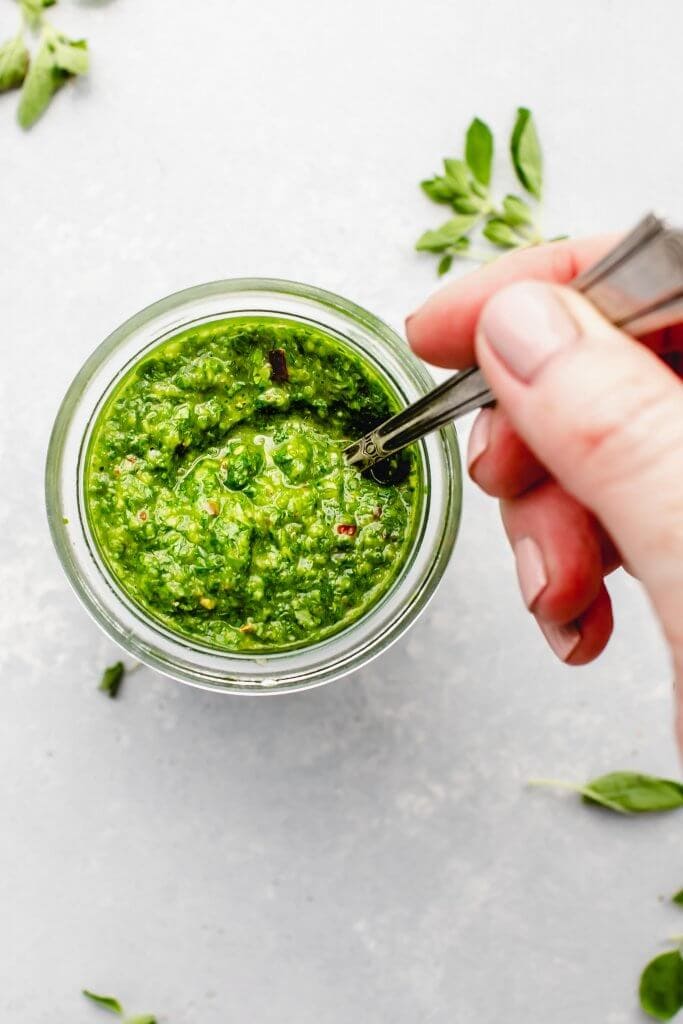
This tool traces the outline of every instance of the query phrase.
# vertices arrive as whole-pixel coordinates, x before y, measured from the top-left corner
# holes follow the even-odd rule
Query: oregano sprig
[[[88,46],[86,40],[72,40],[45,21],[44,10],[55,5],[58,0],[19,0],[22,22],[17,34],[11,39],[0,45],[0,92],[21,88],[17,119],[24,129],[31,127],[45,111],[55,94],[69,79],[86,74],[89,68]],[[25,41],[25,29],[40,32],[38,47],[32,58]]]
[[[475,116],[465,134],[465,158],[446,158],[443,162],[443,173],[421,182],[422,191],[434,202],[451,206],[455,215],[436,229],[426,231],[416,242],[416,250],[431,252],[440,256],[437,270],[440,276],[449,270],[455,258],[462,257],[482,262],[490,260],[495,254],[474,249],[471,241],[476,231],[497,249],[514,249],[538,244],[544,240],[538,222],[538,207],[517,195],[509,194],[496,201],[490,189],[494,149],[493,133],[485,122]],[[519,108],[510,140],[510,152],[514,171],[520,183],[534,200],[540,200],[542,192],[543,166],[542,152],[532,114],[527,108]]]

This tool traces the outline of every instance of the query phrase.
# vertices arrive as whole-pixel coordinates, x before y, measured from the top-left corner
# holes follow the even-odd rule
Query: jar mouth
[[[461,478],[455,430],[451,425],[415,445],[421,483],[416,522],[400,568],[387,590],[360,617],[312,643],[268,651],[227,651],[172,630],[129,596],[103,558],[88,516],[84,469],[93,428],[106,402],[132,367],[153,349],[191,326],[246,316],[291,321],[316,328],[358,354],[385,382],[401,403],[409,404],[434,385],[430,376],[397,335],[382,321],[339,296],[293,282],[262,279],[238,279],[197,286],[164,298],[127,320],[94,351],[75,378],[60,407],[51,436],[46,465],[46,494],[48,518],[54,543],[68,579],[87,610],[110,637],[134,657],[169,676],[206,689],[242,693],[274,693],[308,688],[344,675],[377,656],[411,624],[427,602],[443,572],[457,535],[460,512]]]

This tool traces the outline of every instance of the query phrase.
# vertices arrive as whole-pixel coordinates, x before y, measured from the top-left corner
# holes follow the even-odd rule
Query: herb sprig
[[[126,1016],[119,1000],[111,996],[97,994],[89,990],[83,989],[82,994],[92,1002],[101,1007],[110,1011],[123,1019],[121,1024],[158,1024],[155,1015],[147,1014],[132,1016]]]
[[[632,814],[667,811],[683,807],[683,783],[640,773],[617,771],[596,778],[584,784],[579,784],[553,779],[529,779],[529,785],[554,787],[568,789],[580,794],[585,803],[598,805],[615,812],[623,814]]]
[[[538,206],[517,195],[509,194],[496,201],[490,190],[494,148],[493,133],[485,122],[475,116],[466,132],[464,158],[444,158],[444,173],[421,182],[422,191],[435,203],[451,205],[455,215],[438,228],[424,232],[417,241],[415,249],[439,255],[438,274],[445,274],[451,268],[453,260],[458,257],[484,262],[493,258],[493,253],[474,249],[471,243],[476,231],[480,231],[482,237],[499,250],[528,247],[545,241],[538,222]],[[519,108],[510,140],[510,152],[513,168],[520,183],[533,200],[539,201],[542,195],[543,175],[542,151],[532,114],[527,108]]]
[[[44,15],[44,10],[55,5],[58,0],[19,0],[22,22],[16,35],[0,45],[0,92],[21,88],[18,110],[18,121],[24,129],[30,128],[42,115],[59,89],[70,79],[87,73],[89,69],[89,58],[87,42],[83,39],[75,40],[69,38],[47,22]],[[32,58],[25,41],[26,29],[40,32],[37,50]]]

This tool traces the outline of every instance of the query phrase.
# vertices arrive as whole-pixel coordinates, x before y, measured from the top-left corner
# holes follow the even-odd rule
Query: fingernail
[[[535,282],[514,284],[498,292],[486,305],[480,321],[480,328],[492,349],[512,372],[524,380],[529,380],[557,352],[576,341],[579,331],[576,322],[550,286]]]
[[[581,639],[581,633],[575,624],[560,626],[544,623],[539,621],[539,625],[551,649],[561,661],[566,662],[577,647]]]
[[[483,409],[479,414],[475,420],[469,437],[467,453],[467,463],[470,474],[475,463],[486,450],[488,447],[490,440],[492,422],[491,417],[492,415],[491,410]]]
[[[542,551],[536,542],[531,537],[526,537],[519,540],[514,546],[514,552],[519,584],[527,609],[532,610],[534,605],[548,584],[548,577]]]

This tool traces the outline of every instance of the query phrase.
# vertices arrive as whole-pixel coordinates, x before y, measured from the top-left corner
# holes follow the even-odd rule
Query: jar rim
[[[356,621],[317,643],[274,653],[224,652],[176,634],[132,603],[95,551],[83,507],[83,465],[90,431],[106,398],[132,365],[159,344],[194,323],[248,315],[269,315],[308,322],[340,339],[371,363],[403,401],[412,401],[435,385],[430,375],[396,333],[374,314],[338,295],[313,286],[280,279],[240,278],[192,286],[155,301],[122,323],[90,354],[70,385],[58,411],[50,439],[46,465],[46,505],[52,540],[71,586],[97,624],[129,654],[166,675],[205,689],[242,693],[270,693],[306,689],[347,674],[381,653],[411,625],[432,595],[450,557],[459,526],[462,482],[455,430],[452,424],[419,443],[425,506],[405,561],[385,595]]]

